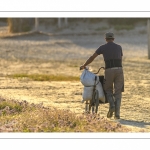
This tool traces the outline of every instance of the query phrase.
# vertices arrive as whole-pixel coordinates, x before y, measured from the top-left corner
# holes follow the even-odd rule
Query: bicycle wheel
[[[95,110],[95,90],[92,97],[92,99],[90,101],[90,106],[92,110],[91,109],[92,113],[96,113],[94,112]]]
[[[95,106],[96,105],[92,106],[92,113],[95,113]]]
[[[92,113],[97,113],[98,112],[99,100],[99,95],[98,90],[95,90],[94,93],[93,97],[91,101]]]
[[[85,106],[85,112],[88,113],[92,113],[90,112],[94,113],[97,113],[98,112],[99,100],[99,95],[98,90],[95,90],[92,98],[90,101],[86,101]]]
[[[95,97],[95,113],[99,112],[98,111],[99,103],[99,95],[98,90],[96,90]]]
[[[92,113],[95,113],[95,109],[96,111],[95,106],[96,106],[95,103],[96,102],[95,99],[96,93],[96,89],[94,92],[93,90],[93,95],[91,101],[90,102],[92,110]]]

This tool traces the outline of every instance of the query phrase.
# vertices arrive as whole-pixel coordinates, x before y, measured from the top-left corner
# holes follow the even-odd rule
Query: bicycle
[[[97,76],[95,76],[95,82],[93,88],[92,99],[90,100],[86,100],[85,105],[85,111],[86,113],[90,113],[92,110],[92,113],[97,113],[98,111],[99,104],[105,104],[103,102],[99,100],[99,93],[97,89],[96,90],[96,86]],[[106,94],[104,90],[104,76],[99,76],[99,81],[101,82],[104,93],[105,96]],[[104,67],[102,67],[100,68],[99,69],[96,73],[93,74],[98,74],[99,72],[102,68],[105,69]],[[109,103],[108,102],[106,98],[106,95],[105,97],[105,103]]]

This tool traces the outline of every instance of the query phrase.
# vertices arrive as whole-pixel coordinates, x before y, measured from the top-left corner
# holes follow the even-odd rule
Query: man
[[[109,110],[106,117],[111,118],[113,115],[114,112],[114,118],[116,119],[120,119],[120,109],[121,103],[122,93],[124,90],[124,78],[122,66],[122,58],[123,54],[122,51],[122,47],[114,42],[114,34],[110,32],[109,32],[105,34],[105,39],[107,43],[100,46],[95,52],[92,56],[91,55],[81,67],[80,65],[80,70],[83,69],[95,59],[98,55],[102,54],[105,62],[105,79],[104,88],[106,92],[106,96],[109,103]]]

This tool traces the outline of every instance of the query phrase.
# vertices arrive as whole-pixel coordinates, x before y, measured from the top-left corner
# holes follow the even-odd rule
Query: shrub
[[[130,130],[129,129],[124,127],[120,124],[119,123],[111,122],[98,114],[81,114],[77,116],[76,114],[68,110],[61,110],[53,107],[49,108],[44,107],[42,104],[29,104],[28,102],[24,101],[21,102],[12,100],[6,101],[4,100],[0,102],[1,106],[0,111],[6,106],[9,106],[13,108],[20,107],[19,112],[16,108],[13,113],[9,113],[1,114],[0,117],[0,131],[3,132],[56,132],[130,132]],[[12,109],[7,110],[10,112],[11,110]]]

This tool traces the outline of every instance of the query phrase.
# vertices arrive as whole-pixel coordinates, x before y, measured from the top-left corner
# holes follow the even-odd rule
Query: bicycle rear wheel
[[[99,112],[98,111],[99,103],[99,95],[98,90],[96,90],[95,99],[95,113]]]
[[[99,100],[99,95],[98,90],[95,90],[93,97],[91,101],[92,106],[91,104],[92,109],[92,113],[97,113],[98,112]]]
[[[95,113],[99,112],[98,111],[99,103],[99,95],[98,90],[95,90],[94,94],[91,100],[87,101],[89,100],[86,101],[85,106],[85,112],[88,113],[92,113],[90,112]]]

